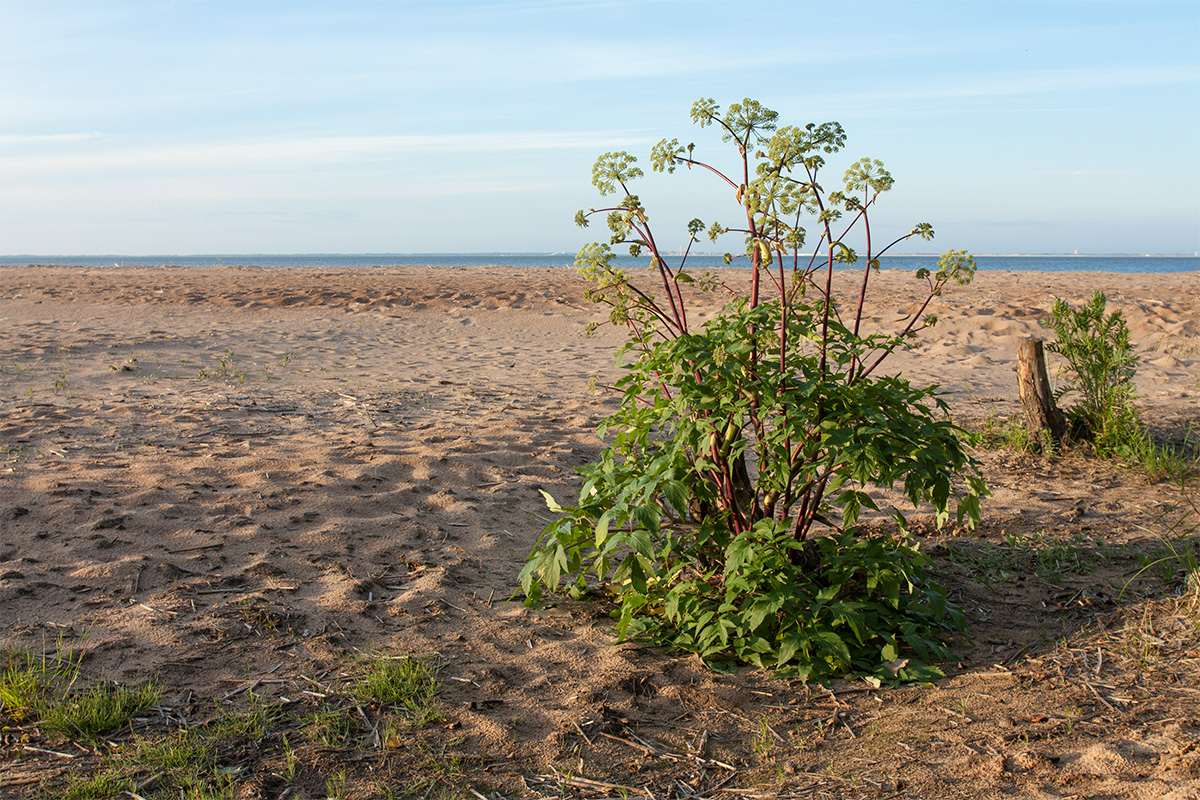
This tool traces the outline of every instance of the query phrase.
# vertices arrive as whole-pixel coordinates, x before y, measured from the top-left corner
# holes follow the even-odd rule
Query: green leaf
[[[686,513],[690,499],[691,493],[687,485],[684,481],[676,480],[666,480],[662,485],[662,490],[663,494],[674,511],[678,514],[682,514]]]
[[[651,533],[657,535],[659,529],[661,514],[661,510],[655,503],[649,503],[637,506],[633,510],[633,515],[635,519]]]
[[[539,490],[549,510],[554,513],[564,513],[564,509],[558,503],[549,493],[542,489]]]
[[[603,512],[597,520],[594,529],[594,538],[597,549],[604,549],[609,536],[609,528],[611,519],[615,512],[614,508],[610,507]]]
[[[725,568],[725,576],[737,574],[745,564],[753,560],[756,555],[757,545],[755,541],[747,536],[740,536],[731,541],[726,551]]]
[[[630,582],[635,591],[640,595],[645,595],[647,591],[647,583],[640,559],[635,555],[628,558],[630,574]]]
[[[841,636],[832,631],[825,630],[817,633],[816,638],[823,644],[823,649],[833,654],[840,663],[848,666],[852,660],[848,646]]]
[[[784,597],[778,594],[772,594],[755,600],[751,605],[746,619],[749,631],[758,631],[767,617],[775,615],[783,605]]]
[[[809,641],[808,637],[798,632],[788,633],[780,637],[779,646],[777,653],[777,664],[782,666],[793,660],[797,654],[806,649]]]

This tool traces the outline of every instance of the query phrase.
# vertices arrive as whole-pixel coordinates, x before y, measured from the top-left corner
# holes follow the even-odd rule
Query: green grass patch
[[[45,781],[33,797],[102,800],[130,793],[148,800],[194,800],[240,796],[247,784],[269,780],[298,788],[322,781],[329,797],[345,796],[348,792],[346,771],[321,772],[331,751],[376,750],[381,764],[395,758],[433,762],[415,729],[444,719],[437,700],[440,689],[433,660],[375,653],[352,662],[349,669],[303,701],[264,698],[248,692],[236,709],[223,709],[209,719],[166,728],[171,713],[121,735],[134,716],[159,703],[159,689],[152,684],[132,688],[103,683],[82,688],[75,654],[38,656],[22,650],[0,652],[0,707],[5,723],[11,721],[30,730],[29,743],[42,747],[33,739],[85,741],[107,740],[100,760],[89,770],[72,771]]]
[[[78,666],[72,653],[64,657],[49,654],[37,655],[25,649],[9,649],[0,652],[0,713],[18,722],[39,718],[42,710],[50,707],[58,690],[73,685],[78,673]]]
[[[365,672],[356,681],[351,692],[352,696],[359,701],[378,706],[394,706],[413,724],[418,725],[443,719],[436,701],[441,687],[436,678],[436,668],[431,661],[408,657],[394,658],[377,655],[367,659]]]
[[[160,690],[152,682],[138,687],[131,687],[113,684],[98,684],[80,692],[71,692],[50,702],[40,715],[42,727],[46,731],[62,739],[80,738],[94,740],[121,729],[137,715],[155,706],[160,698]]]
[[[138,714],[155,706],[162,694],[153,683],[133,687],[109,683],[98,683],[85,688],[80,685],[79,656],[69,649],[64,653],[36,655],[30,651],[13,649],[0,655],[0,713],[17,723],[36,722],[45,733],[58,740],[96,740],[122,729]]]
[[[978,449],[991,450],[1009,449],[1024,452],[1036,452],[1041,443],[1033,440],[1021,419],[1017,417],[990,414],[980,426],[973,425],[967,429],[965,439],[970,446]]]
[[[1076,536],[1068,540],[1057,540],[1042,532],[1031,534],[1004,533],[1000,542],[960,539],[952,540],[940,546],[951,560],[967,568],[975,580],[988,585],[1008,583],[1021,576],[1034,575],[1046,583],[1056,584],[1067,575],[1086,575],[1094,571],[1096,567],[1111,560],[1112,556],[1111,548]]]

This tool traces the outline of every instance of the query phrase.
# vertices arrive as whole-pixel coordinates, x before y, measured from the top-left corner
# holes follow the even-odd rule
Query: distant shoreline
[[[540,258],[565,257],[574,258],[574,254],[561,252],[518,252],[498,251],[491,252],[436,253],[430,252],[396,253],[251,253],[231,254],[213,253],[171,254],[153,253],[141,255],[131,254],[24,254],[0,255],[0,264],[12,265],[21,260],[26,264],[46,263],[30,259],[49,259],[53,261],[63,261],[67,259],[119,259],[140,260],[161,258],[166,259],[216,259],[225,260],[242,258],[257,259],[349,258],[366,259],[389,258],[436,258],[440,259],[463,258],[471,259],[492,258]],[[972,257],[995,258],[1200,258],[1200,253],[1186,254],[1097,253],[1091,254],[1037,253],[973,253]],[[941,252],[893,254],[883,258],[941,257]],[[691,252],[690,257],[723,257],[723,252]],[[664,256],[683,256],[681,252],[670,252]],[[810,252],[802,256],[813,256]]]
[[[0,257],[0,267],[71,266],[99,269],[117,267],[161,268],[166,267],[210,268],[232,266],[264,268],[311,267],[330,269],[371,269],[390,266],[422,266],[436,268],[475,268],[498,267],[538,268],[573,268],[575,256],[570,254],[459,253],[454,254],[238,254],[186,256],[182,255],[129,256],[116,254],[91,256],[47,256],[29,255]],[[974,255],[979,271],[1047,272],[1172,273],[1200,272],[1200,257],[1156,255]],[[913,271],[921,269],[936,270],[940,254],[888,255],[881,259],[881,268]],[[695,270],[728,268],[745,269],[747,264],[743,256],[726,265],[722,255],[692,253],[687,257],[686,267]],[[650,262],[649,256],[615,255],[612,262],[614,267],[633,270],[646,268]],[[669,264],[678,268],[682,256],[665,254]],[[836,265],[834,269],[862,269],[865,261],[852,265]],[[801,256],[801,263],[807,262],[811,256]]]

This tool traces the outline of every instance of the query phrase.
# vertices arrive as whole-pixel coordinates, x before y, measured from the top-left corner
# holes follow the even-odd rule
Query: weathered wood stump
[[[1041,446],[1047,443],[1057,446],[1061,444],[1067,433],[1067,425],[1064,415],[1057,407],[1051,390],[1047,373],[1042,339],[1029,338],[1019,346],[1017,368],[1020,399],[1023,407],[1025,423],[1032,441]]]

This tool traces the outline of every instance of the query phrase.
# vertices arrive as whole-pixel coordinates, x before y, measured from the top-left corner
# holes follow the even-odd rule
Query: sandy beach
[[[614,786],[648,790],[658,797],[768,797],[1200,797],[1200,654],[1193,638],[1169,652],[1176,630],[1155,628],[1163,658],[1147,669],[1106,650],[1130,614],[1160,614],[1150,595],[1117,591],[1193,491],[1077,455],[1053,460],[1001,448],[977,452],[992,491],[979,532],[930,532],[926,548],[948,556],[937,564],[970,617],[973,638],[938,685],[877,691],[860,686],[806,687],[751,670],[721,676],[691,657],[627,644],[614,646],[603,603],[566,603],[538,612],[510,600],[523,561],[549,516],[538,490],[569,503],[578,487],[574,469],[599,453],[595,424],[615,408],[615,398],[588,387],[617,377],[612,357],[623,333],[606,327],[589,339],[584,328],[606,316],[587,302],[574,270],[491,268],[226,268],[0,267],[0,645],[44,652],[62,641],[83,649],[88,679],[137,683],[155,677],[174,716],[203,719],[247,698],[229,693],[252,682],[257,697],[294,703],[354,654],[378,651],[437,659],[446,721],[414,733],[412,741],[459,757],[459,772],[436,785],[433,797],[619,796]],[[1021,340],[1050,334],[1041,326],[1055,295],[1078,304],[1100,288],[1125,315],[1140,357],[1138,405],[1154,433],[1169,441],[1200,430],[1200,273],[1152,274],[981,272],[970,286],[950,288],[935,309],[941,322],[889,365],[915,383],[939,383],[960,423],[978,429],[1019,415],[1014,363]],[[236,797],[324,797],[329,774],[348,772],[348,797],[373,797],[379,776],[416,781],[403,759],[381,772],[387,744],[359,747],[354,758],[313,746],[307,770],[285,794],[269,756],[247,768]],[[1112,557],[1055,579],[981,580],[979,553],[1015,534],[1042,543],[1065,541]],[[73,753],[74,761],[27,749],[32,733],[9,726],[0,747],[0,796],[32,796],[39,782],[98,763],[102,753]],[[867,312],[872,323],[891,324],[915,303],[921,286],[907,273],[882,272]]]

